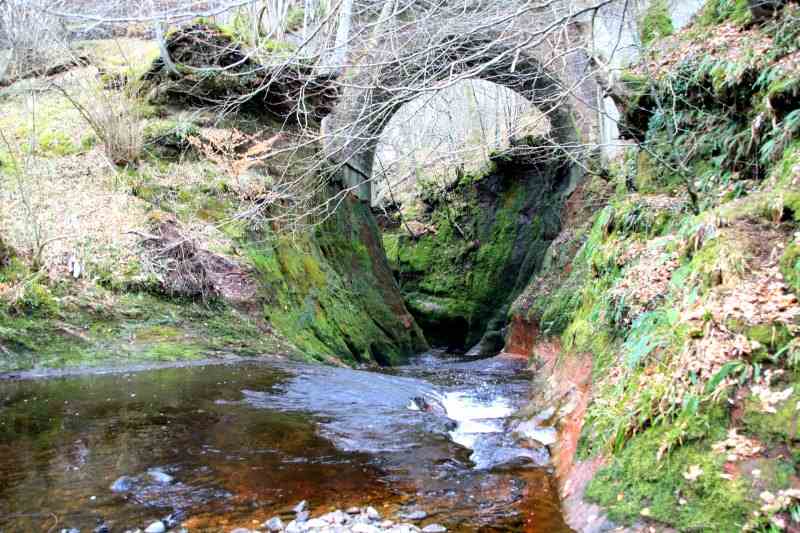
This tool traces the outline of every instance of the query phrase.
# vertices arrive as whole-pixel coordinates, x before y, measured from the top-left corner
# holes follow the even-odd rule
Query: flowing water
[[[265,361],[38,380],[0,382],[0,532],[55,531],[72,526],[88,532],[104,521],[115,531],[138,528],[178,510],[190,531],[229,531],[235,527],[252,527],[279,513],[288,517],[297,501],[308,500],[312,515],[354,505],[372,505],[388,516],[422,510],[430,515],[423,524],[437,522],[455,531],[569,531],[562,522],[544,451],[520,446],[506,429],[510,416],[526,398],[530,378],[521,360],[505,357],[465,362],[442,354],[426,354],[410,366],[384,371],[367,371],[275,361]]]

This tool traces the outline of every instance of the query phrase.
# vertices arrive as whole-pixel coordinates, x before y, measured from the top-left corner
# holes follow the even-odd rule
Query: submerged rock
[[[159,520],[150,524],[145,530],[145,533],[166,533],[166,527],[163,522]]]
[[[306,510],[307,506],[307,502],[308,501],[304,500],[300,502],[291,510],[297,514],[301,513]]]
[[[153,468],[149,469],[147,473],[149,477],[159,484],[164,484],[164,485],[172,483],[174,480],[173,476],[166,473],[160,468]]]
[[[443,533],[447,531],[447,530],[448,529],[441,525],[437,524],[431,524],[422,528],[422,533]]]
[[[277,532],[283,530],[285,526],[281,518],[276,516],[272,518],[263,524],[261,527],[271,532]]]
[[[122,476],[115,481],[110,487],[110,491],[118,493],[131,491],[134,483],[134,479],[128,476]]]
[[[417,510],[419,511],[414,511],[400,516],[403,518],[412,521],[420,521],[425,519],[429,515],[425,511],[421,511]]]

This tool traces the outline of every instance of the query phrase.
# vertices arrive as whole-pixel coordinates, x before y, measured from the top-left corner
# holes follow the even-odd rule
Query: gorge
[[[305,3],[279,32],[249,35],[252,19],[189,13],[161,37],[92,38],[73,44],[81,59],[64,70],[11,79],[0,96],[0,126],[3,130],[0,255],[0,531],[587,531],[794,531],[800,528],[800,206],[800,6],[795,2],[511,2],[350,2],[322,14],[318,54]],[[119,155],[97,125],[91,102],[141,129],[141,153]],[[527,103],[497,116],[518,118],[487,126],[480,98],[471,80],[503,88]],[[446,154],[410,148],[396,130],[461,144]],[[425,105],[444,94],[447,122]],[[453,130],[475,115],[474,137]],[[393,143],[397,165],[386,167],[384,146]],[[347,63],[331,63],[343,47]]]

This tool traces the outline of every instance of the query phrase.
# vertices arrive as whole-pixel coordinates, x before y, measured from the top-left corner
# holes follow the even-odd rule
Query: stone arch
[[[371,199],[371,178],[376,149],[383,130],[400,107],[421,95],[420,90],[435,90],[437,84],[464,79],[482,79],[505,87],[519,94],[548,115],[551,127],[550,135],[554,142],[571,150],[580,158],[581,146],[596,136],[597,116],[589,104],[597,95],[597,85],[587,73],[589,61],[584,53],[572,51],[557,59],[560,51],[544,43],[531,50],[520,43],[498,35],[453,34],[443,36],[434,43],[425,43],[426,49],[444,51],[434,59],[421,62],[411,59],[404,61],[403,57],[416,58],[420,52],[418,48],[412,48],[395,61],[403,66],[403,79],[386,79],[372,73],[365,73],[369,78],[360,81],[357,76],[348,85],[361,88],[345,92],[342,102],[328,119],[326,149],[329,161],[337,168],[336,180],[349,189],[363,202]],[[417,84],[412,89],[404,85],[408,79]],[[552,67],[556,62],[559,66],[557,76]],[[364,109],[374,110],[364,117]]]

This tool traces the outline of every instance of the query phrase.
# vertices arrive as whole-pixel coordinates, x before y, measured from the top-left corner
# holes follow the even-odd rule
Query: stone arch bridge
[[[548,116],[551,125],[550,136],[553,141],[582,159],[584,147],[599,139],[600,113],[597,105],[602,99],[591,69],[591,61],[583,46],[588,32],[585,18],[556,15],[552,10],[547,13],[532,12],[508,27],[482,29],[468,28],[449,28],[418,32],[401,43],[373,46],[377,52],[361,61],[380,67],[362,69],[357,66],[344,76],[345,90],[339,103],[324,125],[328,161],[336,168],[336,181],[362,201],[372,199],[372,172],[376,149],[383,130],[400,107],[416,98],[464,79],[482,79],[515,91]],[[571,182],[577,183],[582,174],[574,164]],[[393,48],[391,55],[385,48]]]

